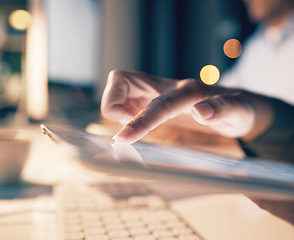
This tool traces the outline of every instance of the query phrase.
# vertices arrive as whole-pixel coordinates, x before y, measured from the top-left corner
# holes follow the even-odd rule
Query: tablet
[[[240,193],[265,197],[270,198],[289,199],[294,200],[294,165],[289,163],[268,161],[259,159],[247,158],[237,159],[198,150],[181,147],[174,147],[162,145],[139,142],[132,144],[114,142],[111,138],[92,134],[79,130],[63,126],[49,126],[41,125],[44,134],[48,136],[54,141],[71,147],[71,152],[77,157],[78,161],[92,171],[103,172],[117,176],[121,176],[154,181],[166,182],[176,184],[203,185],[216,188],[221,192]]]

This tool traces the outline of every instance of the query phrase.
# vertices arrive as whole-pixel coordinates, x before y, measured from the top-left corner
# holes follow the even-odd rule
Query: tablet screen
[[[291,188],[294,196],[294,165],[286,163],[269,161],[249,158],[237,159],[188,148],[175,147],[139,142],[135,143],[131,145],[123,143],[114,142],[109,138],[99,136],[68,128],[52,126],[48,127],[42,126],[43,131],[51,138],[66,142],[74,146],[78,149],[80,160],[98,169],[104,164],[114,167],[125,168],[134,168],[151,172],[158,171],[171,174],[187,176],[191,178],[195,176],[203,175],[221,179],[226,179],[241,180],[251,184],[268,184],[275,185],[284,184]]]

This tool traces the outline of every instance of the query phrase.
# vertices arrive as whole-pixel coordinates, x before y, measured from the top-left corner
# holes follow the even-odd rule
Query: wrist
[[[252,128],[248,133],[243,136],[239,137],[244,141],[252,141],[257,138],[263,134],[269,129],[273,122],[275,113],[274,112],[274,108],[270,100],[270,98],[255,94],[249,93],[249,98],[254,110],[255,116],[254,124],[253,124]]]

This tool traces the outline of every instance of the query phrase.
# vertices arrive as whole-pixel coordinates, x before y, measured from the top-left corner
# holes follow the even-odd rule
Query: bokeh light
[[[28,11],[22,10],[13,10],[15,11],[11,12],[8,19],[9,23],[14,29],[19,30],[25,30],[30,26],[32,18],[30,13]]]
[[[236,39],[230,39],[226,41],[223,47],[224,54],[228,57],[231,58],[235,58],[239,57],[242,51],[242,46],[240,42]]]
[[[220,77],[220,73],[217,67],[213,65],[207,65],[203,67],[200,72],[200,77],[203,82],[208,85],[212,85],[216,83],[219,79]]]

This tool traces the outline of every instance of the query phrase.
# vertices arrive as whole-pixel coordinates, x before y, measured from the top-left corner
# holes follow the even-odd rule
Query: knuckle
[[[199,84],[197,80],[193,79],[184,79],[179,82],[179,87],[183,89],[186,93],[192,93],[194,94],[199,88]]]
[[[135,117],[134,116],[128,124],[130,126],[136,131],[141,131],[144,129],[151,129],[153,125],[154,119],[152,115],[148,114],[148,111],[141,110]]]
[[[115,81],[121,78],[125,75],[125,71],[120,69],[114,69],[110,71],[108,75],[108,81]]]
[[[212,97],[210,101],[215,107],[216,112],[218,112],[218,114],[225,115],[227,115],[232,110],[233,106],[233,101],[231,96],[225,95],[219,95]]]
[[[108,103],[104,101],[101,102],[101,108],[100,106],[102,116],[106,118],[112,120],[110,119],[114,119],[118,111],[121,106],[122,105],[116,104]]]
[[[110,117],[111,119],[111,108],[107,105],[101,105],[101,112],[102,116],[109,119]]]
[[[136,117],[133,119],[131,121],[128,125],[132,126],[133,129],[138,129],[143,127],[144,125],[146,128],[146,123],[148,122],[146,116],[141,116],[139,117],[140,116]]]
[[[212,99],[214,104],[218,110],[218,112],[223,113],[221,114],[225,115],[229,113],[236,113],[242,111],[246,111],[251,110],[252,106],[250,100],[247,95],[245,91],[239,90],[222,95],[218,95],[213,97]]]
[[[158,97],[154,99],[151,101],[151,105],[157,108],[159,107],[163,110],[166,110],[171,108],[172,106],[172,98],[170,96],[166,96],[164,97]]]
[[[179,82],[178,86],[185,95],[187,97],[191,97],[199,99],[203,98],[208,95],[212,95],[208,93],[211,93],[212,91],[211,89],[209,90],[207,85],[196,79],[184,79]]]
[[[106,111],[101,111],[101,115],[105,118],[111,120],[112,118],[110,113]]]
[[[219,107],[224,108],[224,107],[226,108],[230,106],[231,106],[231,100],[229,96],[225,95],[216,95],[218,96],[214,96],[212,99],[215,105],[217,105]]]

